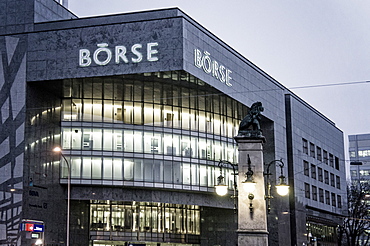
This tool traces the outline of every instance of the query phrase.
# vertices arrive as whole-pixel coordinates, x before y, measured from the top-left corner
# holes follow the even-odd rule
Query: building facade
[[[0,105],[1,109],[0,162],[0,245],[31,245],[39,237],[48,245],[66,245],[67,195],[68,181],[71,186],[70,245],[235,245],[237,241],[237,220],[234,209],[232,168],[222,168],[231,196],[219,197],[213,192],[219,173],[218,162],[222,160],[238,164],[237,145],[233,138],[237,135],[240,120],[246,115],[252,102],[261,101],[265,109],[261,123],[266,142],[264,146],[264,162],[283,159],[291,188],[290,196],[279,198],[272,189],[274,197],[268,219],[270,245],[304,245],[315,239],[322,245],[336,245],[336,226],[346,208],[346,201],[343,134],[332,122],[177,8],[86,18],[78,18],[59,3],[52,0],[35,0],[23,5],[13,0],[1,0],[0,53]],[[274,185],[281,169],[277,167],[272,170],[271,180]],[[42,233],[30,231],[27,226],[33,222]],[[55,146],[61,146],[63,157],[52,151]]]
[[[370,134],[360,134],[356,135],[348,135],[349,145],[349,153],[351,164],[350,168],[350,172],[351,180],[355,182],[369,182],[370,178]]]

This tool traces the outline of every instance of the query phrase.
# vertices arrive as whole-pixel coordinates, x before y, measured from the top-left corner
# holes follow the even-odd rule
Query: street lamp
[[[279,178],[279,183],[275,186],[278,194],[281,196],[286,196],[289,192],[289,186],[286,181],[286,177],[283,174],[283,170],[284,164],[282,160],[274,160],[270,162],[267,166],[267,172],[263,174],[267,176],[267,195],[265,195],[265,198],[268,202],[267,210],[269,214],[271,209],[271,204],[270,199],[274,198],[271,194],[271,186],[270,175],[272,175],[270,172],[270,166],[274,163],[280,167],[281,171]],[[225,196],[228,191],[228,187],[225,183],[225,178],[222,173],[222,167],[226,164],[230,164],[233,168],[234,182],[234,195],[233,197],[235,200],[236,196],[237,185],[236,180],[236,175],[238,175],[235,170],[235,167],[239,165],[233,164],[227,161],[219,161],[218,166],[220,169],[220,176],[217,177],[217,185],[215,185],[215,189],[216,193],[220,196]],[[251,168],[251,161],[248,153],[248,169],[246,173],[245,172],[246,178],[242,183],[245,190],[248,194],[248,198],[250,201],[250,207],[249,205],[250,212],[253,212],[253,206],[252,202],[254,198],[254,192],[256,187],[256,183],[254,180],[253,175],[254,173]],[[234,205],[235,209],[236,209],[236,204]]]
[[[289,186],[286,181],[286,177],[283,174],[283,170],[284,164],[282,160],[283,159],[278,160],[274,160],[267,164],[267,172],[263,174],[267,176],[267,194],[265,197],[266,200],[268,200],[268,205],[267,209],[268,213],[270,213],[271,207],[271,203],[270,199],[274,198],[273,197],[271,194],[271,186],[270,175],[272,175],[270,172],[270,166],[275,163],[276,165],[280,167],[281,173],[279,177],[279,184],[278,184],[275,186],[278,194],[281,196],[284,196],[288,194],[289,192]]]
[[[69,246],[69,241],[70,235],[69,237],[70,231],[70,199],[71,181],[71,170],[70,165],[68,161],[62,152],[62,150],[60,147],[56,147],[52,150],[55,152],[59,153],[65,161],[67,165],[68,169],[67,184],[67,216],[66,235],[66,246]]]

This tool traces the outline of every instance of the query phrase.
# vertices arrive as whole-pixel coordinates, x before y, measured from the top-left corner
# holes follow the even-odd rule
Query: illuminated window
[[[359,150],[358,152],[358,156],[361,157],[366,157],[370,156],[370,150]]]
[[[95,231],[135,232],[160,233],[185,234],[200,235],[200,210],[199,206],[191,205],[185,205],[161,203],[135,202],[121,202],[99,201],[93,201],[90,205],[90,222],[90,230]]]

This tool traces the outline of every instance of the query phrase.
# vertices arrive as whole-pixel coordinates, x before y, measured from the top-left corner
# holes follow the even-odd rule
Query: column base
[[[267,246],[268,244],[268,231],[262,230],[239,230],[237,231],[238,239],[238,246],[253,246],[251,245],[260,246]]]

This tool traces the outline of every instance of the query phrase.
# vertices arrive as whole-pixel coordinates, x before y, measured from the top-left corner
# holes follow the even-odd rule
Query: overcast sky
[[[356,134],[370,133],[370,82],[364,83],[370,80],[370,0],[364,0],[251,0],[231,0],[227,1],[215,0],[134,0],[130,1],[118,0],[69,0],[69,9],[80,17],[112,14],[173,7],[178,7],[191,17],[263,70],[298,95],[315,108],[336,123],[337,127],[343,131],[347,141],[347,135]],[[296,87],[318,85],[327,85],[354,82],[346,85],[327,86],[298,89],[292,89]]]

